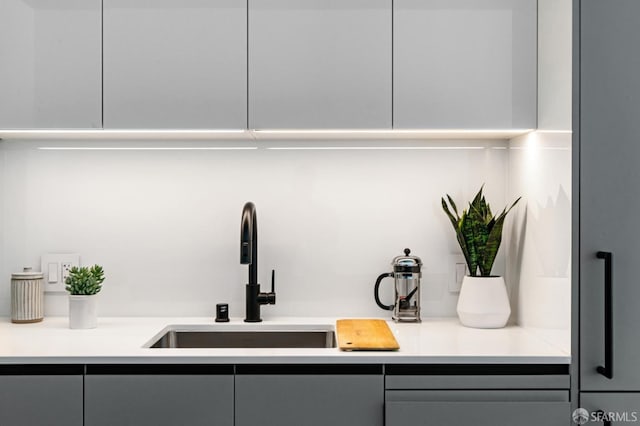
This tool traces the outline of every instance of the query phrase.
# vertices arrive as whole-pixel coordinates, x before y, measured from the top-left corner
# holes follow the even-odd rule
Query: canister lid
[[[32,267],[24,267],[22,272],[12,273],[12,274],[11,278],[15,280],[23,280],[42,279],[43,277],[43,273],[41,272],[34,271],[33,272]]]

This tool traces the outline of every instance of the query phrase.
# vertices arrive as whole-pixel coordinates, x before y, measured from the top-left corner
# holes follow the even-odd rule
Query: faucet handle
[[[267,303],[270,304],[274,304],[276,303],[275,282],[275,271],[276,270],[272,269],[271,284],[271,292],[267,294]]]
[[[260,305],[272,304],[276,304],[275,283],[275,270],[272,270],[271,285],[271,292],[261,292],[257,294],[257,300]]]
[[[276,303],[275,282],[275,271],[276,270],[272,269],[271,280],[271,290],[269,293],[265,293],[265,298],[266,304],[274,304]]]

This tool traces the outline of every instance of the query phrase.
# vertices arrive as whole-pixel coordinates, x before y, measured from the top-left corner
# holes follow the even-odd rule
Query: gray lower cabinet
[[[537,0],[394,0],[393,101],[394,128],[483,129],[535,128],[537,120],[537,72]]]
[[[246,129],[246,29],[247,13],[246,0],[104,0],[103,40],[104,44],[104,128],[110,129]]]
[[[0,369],[0,425],[15,426],[34,426],[38,425],[57,426],[83,426],[83,410],[82,406],[83,384],[82,371],[78,374],[54,374],[36,374],[21,372],[17,375],[6,375]]]
[[[638,138],[640,131],[640,61],[637,54],[640,43],[640,29],[638,22],[640,3],[636,0],[620,0],[613,2],[604,2],[597,0],[581,0],[580,5],[580,66],[577,76],[580,92],[578,108],[579,124],[579,191],[574,189],[579,196],[580,326],[580,391],[640,391],[640,341],[637,336],[640,322],[640,286],[638,282],[638,249],[640,245],[640,233],[633,212],[640,210],[640,197],[636,197],[640,180],[640,145]],[[611,253],[610,261],[602,254],[598,257],[598,251]],[[611,286],[610,299],[606,294],[608,282]]]
[[[1,0],[0,5],[0,124],[1,129],[44,129],[48,128],[89,129],[102,127],[101,114],[101,0]]]
[[[338,373],[329,366],[324,367],[322,372],[301,371],[294,366],[286,366],[275,371],[269,367],[254,368],[249,371],[243,370],[243,366],[237,366],[235,416],[235,426],[377,426],[383,426],[384,396],[384,380],[379,366],[379,374],[360,374],[362,366],[352,366]]]
[[[580,394],[580,407],[586,410],[591,424],[602,424],[606,421],[610,422],[609,425],[622,425],[636,422],[640,422],[640,393],[598,393],[584,392]]]
[[[85,426],[138,426],[143,425],[166,426],[233,426],[234,382],[233,367],[213,366],[206,366],[195,368],[187,366],[135,366],[127,367],[119,366],[97,367],[88,366],[85,381]]]
[[[571,421],[569,395],[569,378],[567,366],[537,367],[511,365],[502,366],[467,365],[463,366],[386,366],[385,391],[385,426],[405,426],[409,424],[427,425],[470,426],[568,426]],[[407,374],[407,370],[423,370],[418,374]],[[486,370],[494,370],[492,374],[487,374]]]
[[[388,391],[386,398],[386,426],[405,426],[409,424],[426,424],[456,426],[514,426],[568,426],[570,422],[570,414],[568,398],[568,391],[469,391],[441,390],[439,391]]]
[[[391,129],[392,51],[392,0],[249,0],[249,127],[254,129]]]

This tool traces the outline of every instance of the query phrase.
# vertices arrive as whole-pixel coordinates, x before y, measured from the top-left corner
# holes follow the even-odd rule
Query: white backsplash
[[[441,208],[440,197],[449,192],[462,206],[484,182],[488,199],[495,209],[505,206],[509,151],[504,141],[442,141],[411,142],[393,141],[360,145],[375,147],[420,146],[429,149],[273,150],[273,146],[352,146],[350,142],[252,143],[259,149],[238,151],[124,150],[42,150],[37,147],[57,144],[24,141],[0,142],[4,162],[0,170],[1,186],[0,233],[3,253],[0,268],[0,315],[9,315],[9,274],[29,264],[39,268],[41,254],[49,252],[79,252],[83,265],[102,264],[108,276],[99,300],[100,315],[214,315],[216,302],[229,302],[231,316],[244,316],[244,286],[247,280],[247,267],[239,264],[240,215],[244,202],[252,200],[257,206],[259,249],[259,281],[268,289],[271,269],[276,269],[277,305],[262,308],[263,316],[391,316],[377,307],[372,296],[375,277],[390,270],[390,261],[407,247],[424,261],[422,301],[424,316],[454,316],[457,294],[447,291],[452,272],[450,254],[460,252],[452,229]],[[46,296],[47,315],[66,315],[68,298],[64,295]],[[66,145],[94,147],[104,145],[103,141],[75,142]],[[505,272],[503,249],[495,267],[497,273]],[[382,297],[391,303],[391,279]],[[215,142],[209,146],[233,146],[239,142]]]
[[[571,315],[571,142],[571,133],[535,133],[512,140],[510,148],[509,169],[510,173],[509,190],[511,196],[522,195],[526,205],[515,213],[508,234],[508,254],[509,258],[508,273],[514,284],[511,295],[517,321],[521,325],[534,328],[549,328],[569,331]]]

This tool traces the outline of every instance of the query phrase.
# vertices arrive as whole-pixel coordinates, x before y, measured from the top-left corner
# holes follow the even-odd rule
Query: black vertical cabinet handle
[[[605,342],[604,351],[605,359],[604,366],[597,366],[597,372],[609,379],[613,379],[613,297],[612,256],[612,252],[597,251],[596,258],[605,260],[605,265],[604,282],[605,286],[604,301],[604,338]]]

